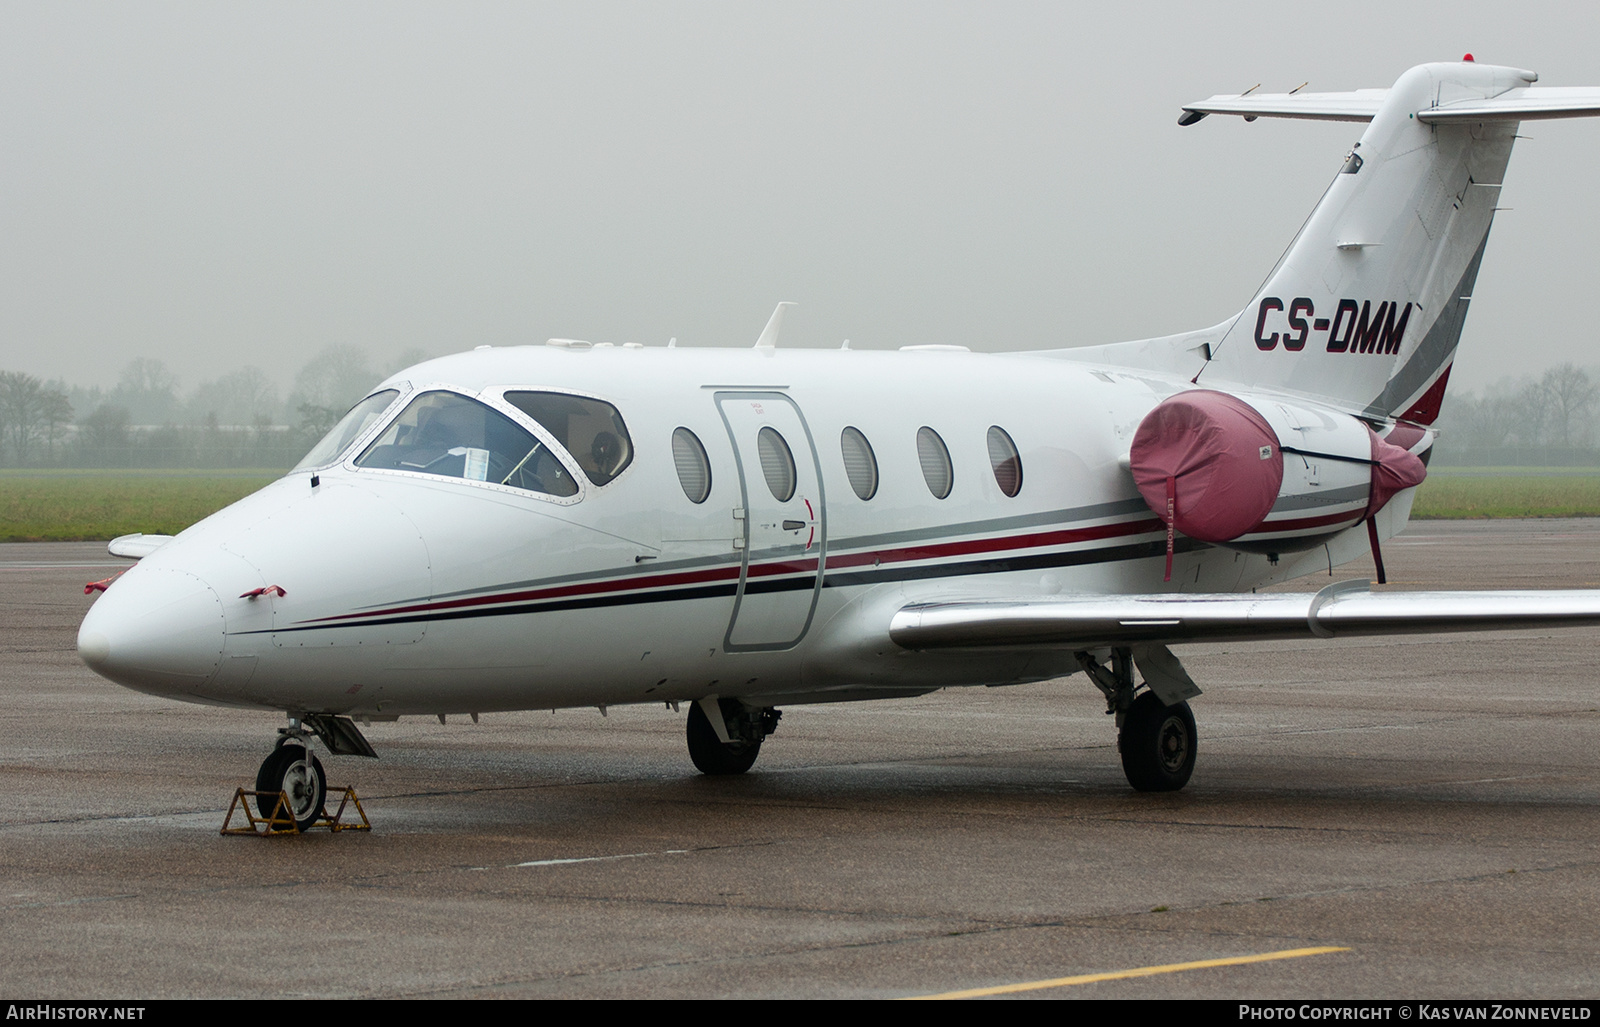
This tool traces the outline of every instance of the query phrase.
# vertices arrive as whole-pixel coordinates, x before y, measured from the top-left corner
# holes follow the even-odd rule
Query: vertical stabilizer
[[[1518,125],[1506,116],[1433,122],[1430,111],[1484,102],[1525,86],[1536,76],[1519,70],[1464,62],[1416,66],[1385,93],[1350,94],[1371,103],[1371,121],[1311,216],[1251,304],[1231,326],[1196,381],[1214,387],[1236,384],[1317,398],[1373,418],[1398,417],[1427,425],[1435,419],[1470,300]]]

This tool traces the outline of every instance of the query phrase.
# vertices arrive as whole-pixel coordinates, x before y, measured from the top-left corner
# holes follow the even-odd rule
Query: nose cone
[[[224,611],[218,595],[203,579],[181,570],[140,565],[129,570],[98,599],[82,623],[78,638],[78,652],[86,664],[100,675],[131,688],[157,694],[188,693],[203,685],[217,673],[224,642]]]

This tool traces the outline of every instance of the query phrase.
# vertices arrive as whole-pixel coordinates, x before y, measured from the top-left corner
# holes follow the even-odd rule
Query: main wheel
[[[719,739],[709,720],[698,703],[692,703],[689,709],[686,732],[689,753],[696,768],[706,775],[736,775],[748,771],[757,759],[761,745],[760,741],[724,743]]]
[[[302,745],[288,744],[277,747],[262,764],[258,772],[256,790],[266,794],[257,797],[257,808],[262,817],[271,818],[278,802],[277,793],[282,792],[288,796],[288,813],[294,820],[299,830],[304,831],[311,827],[322,813],[326,797],[325,778],[321,762]]]
[[[1119,735],[1119,747],[1123,768],[1128,782],[1137,790],[1154,792],[1179,790],[1189,781],[1195,764],[1197,735],[1195,719],[1186,701],[1165,707],[1153,692],[1146,691],[1135,699],[1127,713]]]

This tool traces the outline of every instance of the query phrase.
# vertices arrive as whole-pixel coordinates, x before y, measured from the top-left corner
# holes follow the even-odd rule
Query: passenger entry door
[[[809,627],[821,591],[825,536],[824,499],[817,453],[801,410],[788,396],[775,392],[719,392],[715,396],[738,462],[742,507],[733,512],[742,523],[742,558],[737,596],[724,647],[729,651],[780,650],[797,644]]]

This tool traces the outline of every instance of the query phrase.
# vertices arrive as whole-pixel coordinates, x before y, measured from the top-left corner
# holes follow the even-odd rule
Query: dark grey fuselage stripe
[[[1486,248],[1488,233],[1488,227],[1451,296],[1419,345],[1405,364],[1388,382],[1382,392],[1365,410],[1366,415],[1381,419],[1395,416],[1403,412],[1445,365],[1458,345],[1481,261]]]
[[[1005,531],[1033,527],[1065,525],[1083,521],[1152,512],[1141,497],[1074,508],[901,531],[836,539],[830,542],[830,552],[837,554],[841,550],[893,546],[932,539]]]
[[[1338,504],[1364,501],[1369,498],[1369,486],[1361,485],[1329,490],[1313,494],[1285,496],[1279,499],[1272,508],[1272,512],[1311,509]]]

